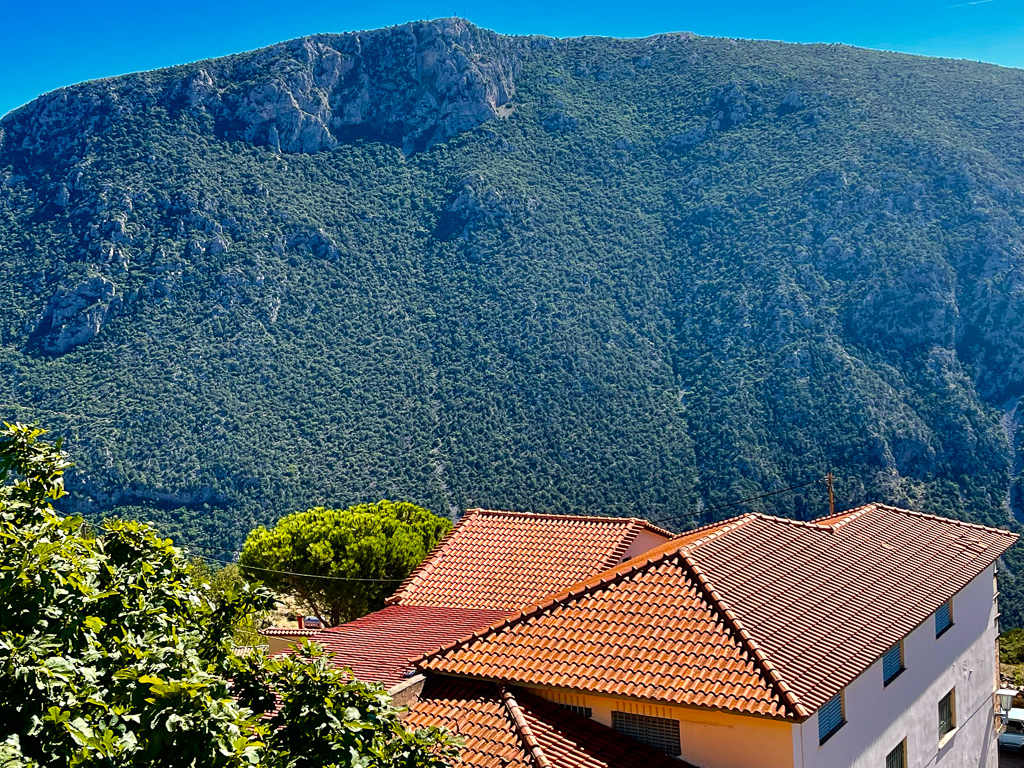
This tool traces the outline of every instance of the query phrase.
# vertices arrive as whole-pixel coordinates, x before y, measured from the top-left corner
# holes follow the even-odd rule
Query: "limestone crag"
[[[43,352],[60,355],[92,339],[100,330],[110,314],[120,303],[114,284],[104,277],[93,277],[81,283],[71,290],[58,291],[49,301],[32,334],[33,343]]]
[[[458,18],[416,23],[375,31],[305,37],[246,54],[122,78],[94,81],[54,91],[4,118],[0,151],[29,157],[49,156],[66,161],[84,153],[84,138],[100,134],[126,114],[185,110],[199,117],[208,116],[218,136],[266,145],[287,153],[315,153],[355,138],[381,140],[401,147],[408,154],[504,114],[510,107],[520,66],[518,40],[472,27]]]

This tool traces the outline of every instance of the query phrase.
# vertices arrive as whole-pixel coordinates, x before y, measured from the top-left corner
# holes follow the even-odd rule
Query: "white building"
[[[483,706],[477,688],[473,700],[461,700],[456,681],[490,686],[513,701],[547,700],[572,710],[553,723],[549,710],[532,728],[557,741],[558,761],[544,755],[544,739],[521,731],[521,754],[499,741],[467,736],[468,765],[627,765],[623,757],[598,763],[596,757],[572,758],[569,718],[588,718],[700,768],[815,768],[996,767],[993,696],[996,685],[997,620],[995,562],[1017,537],[1005,531],[874,504],[810,523],[752,514],[682,535],[421,658],[416,664],[427,680],[419,699],[411,704],[410,723],[463,726],[470,735]],[[512,728],[531,727],[520,711]]]
[[[994,565],[988,567],[951,598],[950,609],[944,608],[903,637],[886,658],[878,660],[841,690],[844,722],[821,744],[819,713],[794,728],[796,764],[800,768],[834,768],[841,765],[922,768],[926,766],[961,766],[997,768],[994,692],[998,678],[996,651],[998,632]]]

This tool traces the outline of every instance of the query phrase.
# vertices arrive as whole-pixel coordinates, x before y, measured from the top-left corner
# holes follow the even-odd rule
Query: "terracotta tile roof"
[[[258,634],[265,636],[290,637],[312,637],[322,630],[317,629],[303,629],[288,627],[270,627],[258,630]]]
[[[943,603],[991,565],[1018,537],[1005,531],[876,504],[871,504],[816,523],[805,524],[752,514],[740,528],[692,548],[690,558],[722,598],[724,604],[737,615],[805,707],[814,711],[879,658],[889,647],[927,619]]]
[[[751,514],[689,533],[520,612],[472,638],[418,661],[424,670],[649,699],[685,705],[720,708],[753,714],[800,719],[808,716],[999,557],[1018,537],[1007,532],[875,504],[815,524]]]
[[[639,519],[553,515],[483,510],[470,510],[389,600],[389,604],[460,607],[499,610],[515,610],[619,563],[642,531],[646,531],[668,540],[673,534]]]
[[[413,668],[410,660],[458,639],[466,637],[508,615],[505,611],[396,605],[387,607],[348,624],[319,631],[311,639],[336,657],[331,661],[334,666],[351,668],[356,678],[365,681],[380,681],[389,689],[402,681]]]
[[[722,616],[690,575],[680,554],[657,557],[656,562],[617,570],[608,576],[499,624],[484,636],[421,662],[426,670],[506,681],[554,686],[603,694],[658,700],[665,703],[733,709],[747,713],[783,717],[793,714],[782,692],[775,688],[751,649]]]
[[[687,764],[621,735],[601,724],[522,691],[485,682],[432,676],[428,681],[419,700],[411,704],[405,719],[406,726],[419,727],[433,725],[446,727],[464,740],[465,744],[459,765],[481,768],[551,768],[688,768]]]

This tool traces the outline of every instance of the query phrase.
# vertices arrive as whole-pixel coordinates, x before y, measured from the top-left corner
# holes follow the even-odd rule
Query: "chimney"
[[[298,629],[304,629],[304,624],[305,618],[303,614],[298,614],[296,617],[298,624]]]

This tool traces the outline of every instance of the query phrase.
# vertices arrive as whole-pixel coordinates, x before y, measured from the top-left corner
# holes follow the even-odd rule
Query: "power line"
[[[248,570],[252,570],[285,575],[341,581],[369,582],[378,583],[400,583],[405,581],[405,579],[383,579],[329,576],[314,574],[292,572],[270,569],[261,568],[245,565],[238,567]],[[223,560],[203,555],[195,555],[203,559],[230,565],[237,565],[238,563],[234,561]]]
[[[237,565],[244,569],[292,576],[340,581],[379,583],[399,583],[404,582],[405,578],[395,579],[385,579],[350,577],[342,577],[284,571],[239,564],[235,561],[225,560],[193,552],[192,550],[199,550],[233,552],[239,552],[240,550],[223,549],[186,544],[178,545],[178,547],[198,558],[227,565]],[[82,518],[83,523],[99,531],[104,531],[103,527]]]
[[[190,549],[196,549],[211,552],[223,552],[235,554],[239,554],[244,550],[238,549],[220,548],[204,546],[193,544],[182,544],[181,546]]]
[[[700,516],[708,513],[741,505],[754,501],[788,492],[793,491],[822,482],[822,478],[817,478],[808,482],[754,496],[723,505],[699,510],[695,512],[685,513],[678,515],[671,515],[667,517],[651,521],[654,525],[659,525],[665,522],[681,519],[685,519]]]

